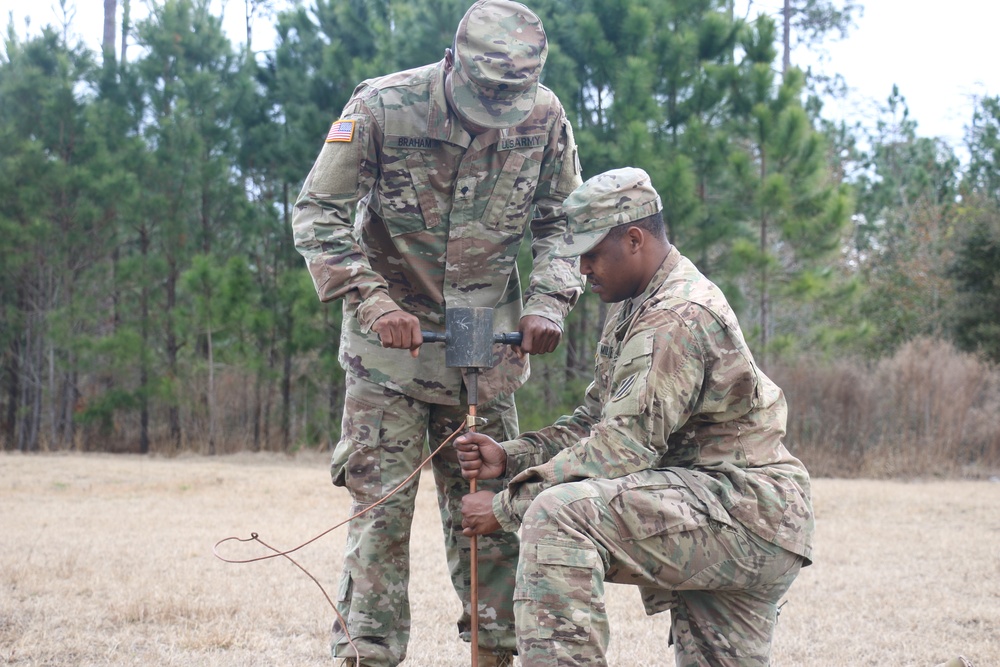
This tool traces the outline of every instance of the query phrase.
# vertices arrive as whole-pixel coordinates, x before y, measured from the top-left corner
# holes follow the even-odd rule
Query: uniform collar
[[[655,296],[667,279],[669,275],[680,262],[681,255],[675,246],[671,246],[668,253],[642,293],[631,299],[622,302],[619,313],[619,319],[615,329],[619,339],[624,338],[625,334],[631,327],[639,313],[644,310],[644,306]]]
[[[660,289],[670,274],[676,267],[680,261],[681,255],[678,249],[672,245],[660,266],[652,277],[644,292],[634,299],[637,306],[655,295]]]

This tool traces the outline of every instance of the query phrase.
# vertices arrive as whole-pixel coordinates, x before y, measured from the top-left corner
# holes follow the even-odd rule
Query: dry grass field
[[[118,455],[0,455],[0,665],[328,666],[327,634],[334,615],[317,586],[286,560],[229,565],[213,557],[213,545],[222,538],[256,533],[271,545],[286,549],[317,535],[347,516],[347,493],[330,485],[325,455],[309,453],[293,457],[261,454],[207,458],[190,456],[172,459]],[[780,666],[906,665],[931,666],[962,653],[978,667],[1000,666],[1000,483],[984,481],[887,482],[820,479],[814,482],[818,535],[815,565],[804,570],[790,591],[779,622],[773,663]],[[468,651],[453,635],[458,603],[447,581],[438,519],[430,488],[421,486],[413,547],[415,575],[410,587],[415,619],[408,666],[458,667],[469,664]],[[645,617],[635,590],[611,585],[608,600],[613,629],[610,664],[634,667],[672,664],[666,615]],[[344,534],[339,529],[295,554],[334,596]],[[263,553],[256,545],[228,543],[223,549],[229,557],[244,558]]]

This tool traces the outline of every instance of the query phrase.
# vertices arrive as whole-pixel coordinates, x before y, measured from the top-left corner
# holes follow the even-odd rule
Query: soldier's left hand
[[[524,354],[545,354],[554,351],[561,340],[562,330],[556,323],[542,316],[534,315],[528,315],[521,318],[519,325],[519,330],[522,335],[522,341],[520,346],[515,346],[514,349],[518,356],[523,358]]]
[[[462,499],[462,531],[464,536],[483,535],[502,529],[493,512],[492,505],[494,493],[490,491],[476,491],[478,492],[465,495]]]

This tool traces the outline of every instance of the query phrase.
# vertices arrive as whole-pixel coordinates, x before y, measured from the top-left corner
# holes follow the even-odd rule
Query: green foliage
[[[956,343],[963,350],[981,353],[987,359],[1000,363],[1000,210],[995,201],[989,200],[978,206],[972,206],[962,212],[963,229],[958,240],[955,255],[948,268],[948,275],[955,282],[957,295],[952,308],[950,321]]]
[[[8,27],[0,70],[0,437],[8,448],[70,447],[87,438],[110,449],[173,452],[217,433],[221,450],[331,444],[338,436],[343,377],[337,358],[342,314],[340,304],[321,304],[290,238],[291,205],[330,125],[360,80],[440,60],[468,3],[458,0],[326,0],[275,6],[276,47],[255,57],[231,44],[208,0],[170,0],[154,5],[148,19],[134,26],[134,61],[97,65],[98,55],[64,42],[60,31],[47,28],[24,40]],[[968,170],[942,142],[919,136],[900,92],[894,90],[870,134],[820,119],[821,99],[804,99],[811,82],[794,67],[778,76],[780,31],[771,18],[735,19],[725,0],[537,0],[551,45],[542,81],[559,95],[574,126],[585,177],[626,164],[646,168],[663,199],[670,239],[727,293],[759,354],[790,358],[803,353],[888,352],[920,333],[949,334],[964,347],[992,355],[996,338],[995,223],[1000,202],[1000,101],[982,99],[970,126]],[[607,307],[588,292],[567,320],[562,344],[555,353],[532,359],[532,379],[519,396],[522,427],[538,427],[573,409],[591,378],[593,348]],[[793,28],[810,42],[845,30],[858,9],[853,3],[794,1]],[[520,258],[522,275],[531,269],[527,244]]]
[[[946,330],[947,304],[954,289],[946,274],[953,250],[951,239],[955,232],[958,191],[958,161],[953,151],[939,140],[919,136],[903,96],[895,88],[880,111],[875,130],[866,138],[870,148],[861,155],[861,169],[855,181],[857,205],[852,246],[849,256],[854,273],[871,287],[858,303],[858,316],[877,324],[877,332],[870,340],[869,354],[877,356],[892,352],[906,342],[920,335],[940,335]]]
[[[1000,204],[1000,97],[993,96],[981,99],[973,114],[972,124],[969,128],[966,141],[970,156],[970,161],[964,177],[963,189]]]

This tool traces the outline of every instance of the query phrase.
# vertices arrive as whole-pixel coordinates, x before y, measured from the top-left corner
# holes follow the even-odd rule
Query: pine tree
[[[865,152],[861,171],[856,183],[858,214],[855,219],[852,260],[870,288],[861,305],[860,315],[878,324],[878,334],[873,338],[871,352],[875,354],[894,351],[901,344],[919,335],[941,335],[944,330],[945,306],[950,296],[951,287],[945,273],[953,252],[948,240],[954,231],[956,207],[958,162],[952,149],[939,140],[918,136],[916,123],[910,115],[904,98],[895,87],[879,114],[875,129],[868,138],[869,150]]]

